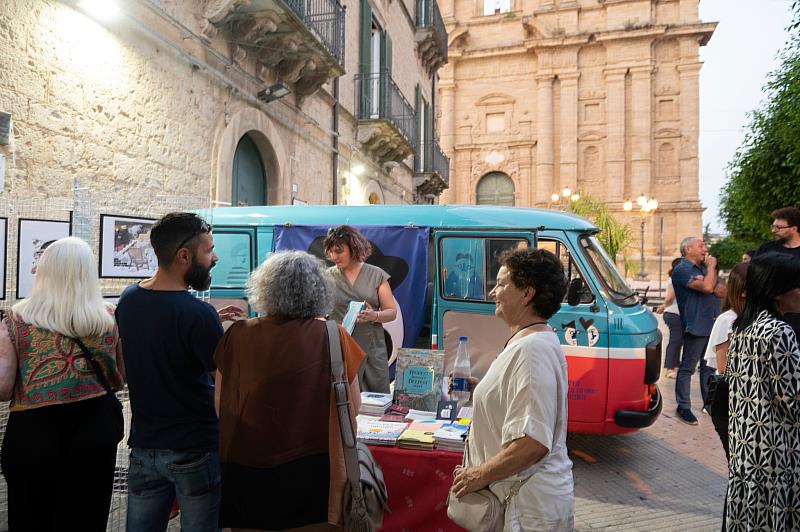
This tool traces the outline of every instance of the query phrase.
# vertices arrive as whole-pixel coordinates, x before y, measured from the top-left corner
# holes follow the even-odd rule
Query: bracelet
[[[375,318],[373,321],[373,323],[379,323],[379,320],[378,322],[380,315],[380,310],[376,310],[375,313]]]

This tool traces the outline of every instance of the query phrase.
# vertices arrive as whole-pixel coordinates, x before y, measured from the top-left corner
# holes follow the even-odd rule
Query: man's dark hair
[[[500,264],[509,270],[511,280],[517,288],[522,289],[529,287],[534,288],[535,292],[530,304],[536,314],[544,319],[548,319],[559,310],[562,301],[567,291],[567,281],[561,262],[553,253],[543,249],[528,248],[519,250],[508,250],[502,253],[499,259]]]
[[[179,249],[184,247],[193,252],[197,250],[198,241],[197,237],[201,234],[211,232],[211,228],[203,218],[194,213],[182,212],[174,212],[165,215],[154,223],[150,232],[150,241],[157,258],[159,266],[166,267],[171,265]]]
[[[786,220],[788,225],[796,227],[800,230],[800,209],[795,207],[785,207],[773,211],[771,214],[771,218],[775,220],[779,219]]]
[[[767,310],[773,317],[780,317],[774,301],[776,297],[800,286],[800,262],[793,256],[778,252],[772,252],[756,256],[748,265],[745,284],[746,298],[744,308],[733,324],[733,330],[737,332],[744,329],[754,322],[762,311]]]

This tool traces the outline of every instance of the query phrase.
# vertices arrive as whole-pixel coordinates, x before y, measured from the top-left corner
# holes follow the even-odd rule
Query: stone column
[[[560,122],[561,128],[560,137],[561,141],[560,152],[560,179],[561,187],[569,186],[574,192],[577,188],[578,144],[578,79],[580,74],[576,72],[558,74],[561,88],[560,103]]]
[[[537,75],[537,144],[536,185],[535,202],[540,203],[547,203],[553,191],[553,87],[554,75]]]
[[[698,137],[699,129],[699,73],[702,63],[695,62],[677,66],[680,78],[680,94],[679,98],[681,131],[681,138],[679,156],[681,199],[685,201],[699,201]]]
[[[456,177],[456,163],[455,142],[456,137],[455,120],[456,116],[455,105],[455,91],[456,87],[454,82],[449,80],[440,82],[439,87],[439,103],[441,111],[441,119],[439,122],[439,141],[444,154],[448,156],[450,160],[449,169],[449,189],[444,190],[442,195],[448,203],[455,200],[458,187]]]
[[[606,186],[607,194],[605,200],[611,202],[623,202],[625,171],[625,82],[626,68],[609,68],[604,71],[607,92],[606,101],[607,133],[606,146],[607,177]]]
[[[649,65],[630,69],[631,77],[632,109],[628,110],[632,113],[631,125],[632,129],[631,164],[631,192],[634,197],[644,194],[650,196],[651,184],[652,154],[652,79],[653,67]]]

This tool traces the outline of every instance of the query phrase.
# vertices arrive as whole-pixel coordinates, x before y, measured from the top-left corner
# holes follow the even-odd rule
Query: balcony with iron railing
[[[433,195],[439,195],[445,189],[449,188],[449,158],[445,156],[437,140],[429,140],[422,142],[415,156],[415,162],[414,185],[418,195],[422,196]]]
[[[448,47],[447,34],[437,0],[416,0],[416,34],[415,39],[417,46],[417,50],[423,63],[430,72],[434,72],[447,62],[448,54]]]
[[[413,108],[394,81],[388,71],[355,76],[358,126],[357,138],[362,147],[380,163],[391,161],[399,162],[413,153],[416,140],[416,114]]]
[[[293,84],[295,92],[303,96],[312,94],[330,80],[344,74],[345,58],[345,10],[338,0],[252,0],[244,3],[239,0],[222,0],[211,2],[204,13],[203,34],[210,39],[219,31],[226,32],[235,45],[232,56],[241,63],[248,54],[254,56],[258,63],[272,69],[275,80]]]

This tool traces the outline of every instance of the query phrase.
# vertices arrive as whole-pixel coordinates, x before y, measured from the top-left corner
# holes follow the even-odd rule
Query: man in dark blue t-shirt
[[[671,279],[679,310],[684,336],[682,360],[677,375],[675,388],[678,419],[690,425],[697,425],[698,421],[691,409],[691,378],[699,364],[701,392],[704,401],[706,396],[708,378],[715,370],[706,365],[704,354],[714,322],[719,312],[720,305],[717,293],[717,281],[716,258],[710,255],[702,239],[694,237],[687,237],[681,243],[680,249],[683,260],[672,270]]]
[[[150,240],[158,261],[158,269],[153,277],[129,287],[123,292],[116,310],[130,395],[132,424],[128,443],[131,449],[128,479],[127,531],[165,530],[173,500],[177,497],[181,512],[181,529],[187,531],[217,531],[220,481],[218,454],[218,422],[214,407],[214,387],[210,372],[214,370],[213,353],[223,331],[219,317],[233,318],[231,307],[217,313],[212,306],[193,297],[186,289],[205,290],[210,286],[210,271],[216,261],[210,228],[202,218],[190,213],[170,213],[156,222],[150,232]]]

